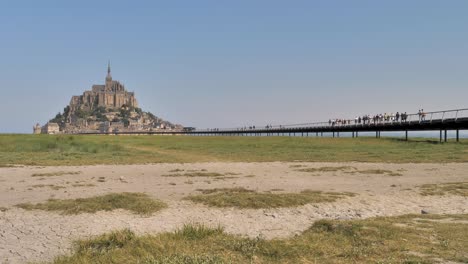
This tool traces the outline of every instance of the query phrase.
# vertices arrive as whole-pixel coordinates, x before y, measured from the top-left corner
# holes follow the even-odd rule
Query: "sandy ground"
[[[128,227],[138,233],[153,233],[173,230],[187,223],[202,223],[213,226],[222,225],[226,232],[254,237],[273,238],[286,237],[301,233],[317,219],[351,219],[419,213],[424,209],[431,213],[468,213],[468,198],[459,196],[420,196],[417,186],[427,183],[436,183],[468,181],[468,164],[387,164],[365,163],[300,163],[307,167],[338,166],[353,166],[360,170],[373,169],[383,169],[401,173],[402,177],[383,174],[349,174],[342,172],[312,173],[300,172],[291,166],[299,163],[213,163],[100,166],[61,167],[28,167],[0,168],[0,208],[5,207],[6,211],[0,209],[0,263],[22,263],[30,261],[47,261],[60,254],[70,253],[73,240]],[[181,200],[186,195],[199,193],[195,190],[221,187],[243,187],[260,191],[280,189],[286,192],[298,192],[305,189],[328,191],[345,191],[359,194],[331,203],[311,204],[294,208],[247,210],[229,208],[221,209],[208,207]],[[148,217],[135,215],[123,210],[64,216],[58,213],[39,211],[26,211],[13,206],[25,202],[42,202],[50,198],[82,198],[110,192],[143,192],[166,202],[170,207]],[[173,169],[204,170],[211,172],[238,174],[219,179],[204,177],[163,177]],[[59,172],[57,171],[73,171],[81,174],[43,177],[31,177],[33,173]],[[40,184],[66,187],[57,190],[47,187],[32,187]],[[95,184],[91,186],[76,187],[72,184]],[[105,177],[105,182],[98,181],[100,177]]]

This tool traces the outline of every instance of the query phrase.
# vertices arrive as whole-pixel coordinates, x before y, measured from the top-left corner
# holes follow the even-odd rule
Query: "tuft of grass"
[[[357,174],[355,173],[364,174],[385,174],[389,176],[402,176],[402,174],[397,172],[395,172],[388,170],[376,169],[358,170],[357,168],[350,166],[345,166],[329,167],[325,166],[327,167],[309,168],[297,169],[297,171],[304,172],[316,173],[319,172],[334,172],[341,171],[345,173],[352,174]]]
[[[188,240],[201,240],[211,236],[219,235],[223,233],[224,229],[220,226],[213,228],[208,227],[202,224],[185,224],[182,228],[177,230],[174,232],[174,236],[175,236],[181,239]]]
[[[271,162],[275,161],[292,162],[375,162],[393,163],[468,162],[468,139],[463,139],[458,143],[452,142],[441,144],[425,139],[413,139],[408,142],[395,138],[382,138],[378,139],[362,137],[355,138],[273,137],[193,137],[189,136],[161,137],[154,141],[154,136],[114,136],[92,135],[75,135],[71,138],[67,135],[11,135],[1,134],[0,139],[0,164],[20,165],[61,166],[105,164],[183,163],[221,161],[219,162]]]
[[[275,188],[270,190],[272,192],[281,192],[285,190],[280,188],[279,188]]]
[[[48,187],[53,190],[57,190],[67,188],[64,186],[49,184],[38,184],[36,185],[32,185],[33,188],[39,188]]]
[[[64,214],[94,213],[98,211],[109,211],[117,209],[123,209],[128,210],[134,213],[148,215],[167,207],[165,203],[151,198],[147,195],[142,193],[111,193],[105,195],[92,197],[88,198],[68,199],[65,200],[51,199],[44,203],[33,204],[29,203],[24,203],[16,205],[18,207],[27,210],[35,210],[58,211]]]
[[[0,212],[5,212],[9,209],[5,207],[0,207]]]
[[[430,195],[440,195],[438,196],[447,195],[456,195],[461,196],[468,197],[468,182],[451,182],[451,183],[429,184],[425,184],[419,187],[421,195],[427,196]]]
[[[41,173],[35,173],[30,176],[35,177],[48,177],[55,176],[72,175],[76,175],[81,174],[81,171],[57,171],[59,172]]]
[[[318,172],[332,172],[343,171],[347,171],[351,170],[356,169],[356,168],[349,166],[344,166],[332,167],[324,166],[326,167],[311,168],[307,168],[299,169],[296,171],[305,172],[309,172],[313,173]]]
[[[198,225],[187,225],[175,232],[138,236],[129,230],[118,231],[75,242],[75,249],[72,255],[56,257],[53,264],[112,263],[218,263],[358,263],[444,263],[449,262],[464,263],[468,262],[467,250],[468,246],[468,224],[457,222],[450,223],[442,220],[453,219],[468,220],[468,215],[407,215],[396,217],[380,217],[361,220],[321,220],[314,223],[300,235],[285,239],[266,240],[258,238],[253,239],[227,234],[220,228],[209,228]]]
[[[93,184],[88,184],[80,183],[76,183],[71,185],[74,187],[94,187],[97,185]]]
[[[349,193],[325,192],[306,190],[299,193],[259,193],[255,191],[246,189],[241,187],[235,188],[198,189],[202,194],[185,197],[184,199],[214,207],[227,207],[250,208],[256,209],[263,208],[294,207],[312,203],[333,202],[339,199],[349,196],[353,196],[355,194]]]
[[[96,180],[99,182],[106,182],[106,178],[104,177],[100,177]]]
[[[220,177],[226,175],[224,174],[213,172],[204,172],[200,171],[198,172],[188,172],[181,174],[180,173],[161,175],[164,177]]]
[[[292,164],[294,165],[290,165],[289,168],[298,168],[305,167],[305,165],[297,164]]]
[[[345,172],[347,173],[351,173],[351,174],[355,173],[364,174],[372,174],[376,175],[381,174],[385,174],[389,176],[402,176],[402,174],[397,172],[394,172],[390,170],[374,169],[369,169],[365,170],[358,170],[351,172]]]
[[[174,170],[169,170],[169,172],[182,172],[186,170],[183,169],[172,169]]]

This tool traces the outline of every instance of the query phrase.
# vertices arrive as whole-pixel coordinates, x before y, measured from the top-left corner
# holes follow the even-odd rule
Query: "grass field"
[[[162,209],[166,208],[166,204],[158,200],[150,198],[148,195],[141,193],[112,193],[109,194],[87,198],[61,200],[55,199],[49,199],[47,202],[38,204],[24,203],[16,205],[18,207],[27,210],[36,210],[57,211],[66,214],[93,213],[99,211],[110,211],[116,209],[125,209],[138,214],[144,214],[149,215]]]
[[[468,139],[460,142],[439,143],[425,139],[416,139],[406,142],[399,139],[383,138],[379,139],[371,138],[344,138],[258,137],[201,137],[179,136],[120,136],[36,135],[0,135],[0,167],[5,167],[11,165],[80,165],[105,164],[181,163],[218,161],[242,161],[246,162],[291,161],[344,162],[348,161],[405,163],[410,162],[468,162]]]
[[[419,187],[422,195],[448,195],[446,194],[454,195],[458,195],[468,197],[468,182],[454,182],[450,183],[430,184],[425,184]]]
[[[227,234],[220,228],[209,228],[198,225],[188,225],[175,232],[155,235],[138,236],[129,230],[118,231],[91,239],[78,241],[73,255],[55,258],[54,264],[112,263],[219,263],[437,263],[445,263],[449,261],[453,263],[468,263],[468,240],[465,236],[468,232],[467,215],[448,215],[444,216],[418,215],[409,215],[396,217],[382,217],[364,220],[321,220],[316,222],[302,234],[288,239],[265,240],[260,238],[252,239]]]
[[[347,196],[354,196],[354,194],[350,193],[325,192],[305,190],[299,193],[261,193],[243,188],[239,187],[235,188],[207,189],[198,189],[203,194],[189,196],[185,199],[210,206],[219,207],[231,207],[256,209],[267,208],[290,207],[294,207],[312,203],[333,202]]]

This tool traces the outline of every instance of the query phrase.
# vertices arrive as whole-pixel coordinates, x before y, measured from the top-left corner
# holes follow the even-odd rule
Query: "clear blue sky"
[[[104,82],[107,60],[111,59],[113,77],[125,84],[128,89],[135,92],[142,108],[171,121],[194,127],[227,127],[254,124],[280,124],[326,120],[330,118],[353,117],[360,114],[403,111],[414,112],[421,108],[432,110],[468,107],[468,1],[395,0],[389,1],[310,1],[241,0],[183,1],[36,1],[6,0],[0,2],[0,133],[9,132],[31,133],[33,124],[44,123],[67,105],[71,97]]]

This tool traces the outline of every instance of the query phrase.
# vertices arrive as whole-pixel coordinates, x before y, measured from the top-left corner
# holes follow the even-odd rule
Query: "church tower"
[[[110,61],[108,63],[108,67],[106,79],[105,84],[105,90],[107,91],[111,91],[112,89],[112,78],[111,74]]]

